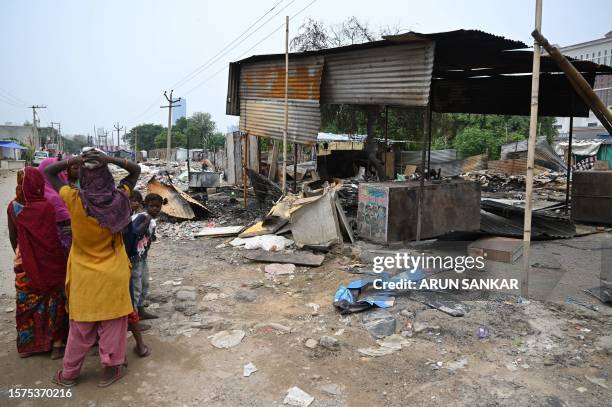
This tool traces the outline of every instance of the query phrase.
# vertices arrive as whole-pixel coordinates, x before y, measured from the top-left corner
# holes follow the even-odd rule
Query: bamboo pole
[[[537,130],[540,64],[540,45],[536,38],[534,42],[532,78],[531,106],[527,161],[526,184],[526,191],[524,217],[523,250],[523,273],[521,281],[521,297],[526,298],[528,294],[529,277],[530,267],[530,251],[532,208],[533,176],[535,149]],[[540,31],[541,27],[542,13],[542,0],[536,0],[535,21],[535,27],[536,31]]]

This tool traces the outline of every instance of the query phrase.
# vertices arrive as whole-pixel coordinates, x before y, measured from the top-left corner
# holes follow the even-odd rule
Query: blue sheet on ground
[[[365,272],[364,274],[372,276],[350,282],[345,286],[341,285],[335,294],[333,304],[344,313],[349,313],[358,312],[376,306],[380,308],[388,308],[394,306],[396,290],[389,290],[375,289],[373,286],[373,281],[379,278],[383,282],[399,282],[403,280],[416,281],[424,279],[427,275],[425,271],[421,270],[416,270],[412,272],[405,271],[391,277],[388,273],[381,273]]]

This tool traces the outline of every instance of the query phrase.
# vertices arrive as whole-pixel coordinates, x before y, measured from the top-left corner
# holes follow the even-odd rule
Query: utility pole
[[[119,150],[120,146],[120,131],[124,129],[124,126],[119,126],[119,122],[118,121],[114,127],[115,131],[117,131],[117,150]]]
[[[59,122],[55,123],[58,125],[57,142],[57,147],[58,151],[63,151],[63,143],[61,133],[61,123]]]
[[[108,146],[109,148],[108,141],[108,130],[105,130],[104,134],[105,146],[106,152],[108,152]],[[112,143],[112,140],[111,141]]]
[[[48,106],[40,105],[33,105],[29,107],[27,107],[32,109],[33,115],[33,124],[32,122],[33,130],[33,138],[32,143],[34,148],[37,149],[40,147],[40,142],[38,134],[37,121],[37,114],[36,109],[48,108],[46,107]]]
[[[174,105],[182,100],[180,97],[177,99],[173,99],[172,94],[173,96],[173,91],[171,89],[169,97],[166,91],[164,91],[164,96],[168,102],[168,106],[160,106],[160,108],[168,108],[168,118],[167,139],[166,158],[167,166],[169,167],[170,158],[171,154],[171,139],[172,117],[172,108],[182,106],[180,105]]]
[[[59,152],[60,148],[59,143],[59,129],[60,123],[58,122],[50,122],[51,126],[51,139],[56,141],[52,143],[55,144],[56,144],[56,148]],[[58,137],[56,138],[54,134],[54,125],[58,125]]]
[[[134,154],[135,162],[139,162],[137,161],[138,155],[138,139],[137,128],[134,128]]]

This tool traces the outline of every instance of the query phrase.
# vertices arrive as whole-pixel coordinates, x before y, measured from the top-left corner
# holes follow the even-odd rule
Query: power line
[[[197,69],[190,78],[184,81],[179,85],[175,86],[180,87],[215,63],[224,56],[228,53],[247,40],[265,26],[273,19],[286,9],[293,4],[297,0],[292,0],[264,22],[247,36],[240,41],[231,48],[227,49],[234,41],[220,51],[208,61]],[[264,15],[262,18],[266,16]]]
[[[6,98],[11,100],[20,105],[22,105],[19,107],[23,107],[23,105],[27,105],[28,103],[17,97],[7,90],[1,87],[0,88],[0,92],[4,93]]]
[[[206,62],[184,77],[175,84],[173,88],[182,86],[189,81],[215,63],[230,51],[241,44],[257,32],[281,12],[294,3],[297,0],[292,0],[275,14],[239,42],[232,48],[224,53],[224,51],[249,31],[252,27],[256,25],[279,5],[279,4],[286,0],[280,0],[269,10],[260,17],[253,23],[241,34],[229,43]],[[159,102],[159,98],[157,98],[140,114],[133,119],[134,122],[139,119],[152,109]]]
[[[286,25],[283,23],[254,45],[237,58],[237,59],[241,59],[246,56],[249,52],[269,38]],[[224,66],[219,70],[209,77],[188,91],[183,94],[187,95],[201,86],[212,79],[220,73],[224,71],[227,68]],[[291,21],[293,19],[303,12],[318,0],[312,0],[309,4],[302,9],[291,17],[290,18]]]
[[[237,37],[229,43],[207,61],[203,64],[198,67],[193,71],[181,79],[176,83],[172,86],[173,88],[181,86],[192,78],[198,74],[199,70],[206,66],[210,61],[214,59],[222,52],[229,47],[244,35],[260,21],[267,15],[271,12],[281,3],[286,0],[280,0],[269,10],[259,18]]]
[[[4,102],[5,104],[15,108],[21,108],[24,106],[18,104],[7,97],[1,94],[0,95],[0,101]]]

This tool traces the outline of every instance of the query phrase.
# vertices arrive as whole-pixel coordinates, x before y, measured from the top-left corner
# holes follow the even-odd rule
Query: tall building
[[[602,38],[589,41],[564,47],[558,47],[563,55],[582,60],[587,60],[599,64],[612,66],[612,30]],[[599,135],[608,133],[592,112],[589,112],[589,117],[577,117],[573,119],[573,128],[576,139],[588,139],[595,138]],[[595,78],[594,91],[607,107],[612,109],[612,75],[600,75]],[[559,133],[560,139],[566,138],[569,133],[569,125],[570,119],[565,117],[557,117],[555,124]]]
[[[178,102],[178,106],[172,108],[172,118],[173,124],[176,124],[176,122],[179,118],[183,117],[187,117],[186,100],[186,98],[182,97],[181,98],[180,102]]]

